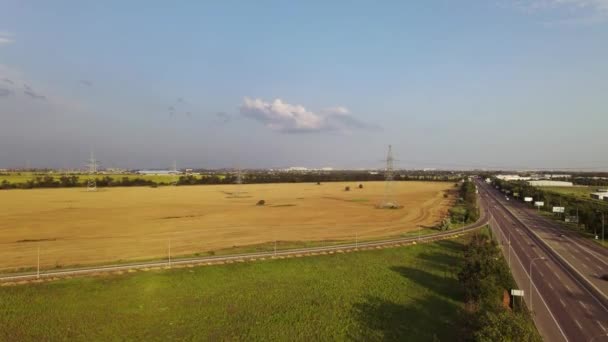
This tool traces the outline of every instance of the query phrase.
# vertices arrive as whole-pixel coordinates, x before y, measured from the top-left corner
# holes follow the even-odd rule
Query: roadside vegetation
[[[473,182],[466,180],[460,184],[459,197],[455,205],[449,210],[450,220],[449,225],[459,225],[461,226],[475,222],[479,219],[479,209],[477,203],[477,199],[476,188]],[[447,226],[447,223],[443,224]]]
[[[467,340],[482,341],[542,341],[524,304],[511,305],[508,290],[517,287],[501,254],[497,245],[489,236],[486,229],[485,234],[479,233],[473,235],[464,249],[464,259],[462,267],[458,275],[458,279],[464,291],[465,310],[467,318],[466,323]]]

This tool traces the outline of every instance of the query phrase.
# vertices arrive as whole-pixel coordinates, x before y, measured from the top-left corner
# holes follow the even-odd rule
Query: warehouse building
[[[598,192],[590,194],[591,198],[599,200],[608,200],[608,192]]]
[[[501,180],[508,181],[522,181],[529,180],[532,178],[530,177],[524,177],[517,175],[496,175],[496,178]]]

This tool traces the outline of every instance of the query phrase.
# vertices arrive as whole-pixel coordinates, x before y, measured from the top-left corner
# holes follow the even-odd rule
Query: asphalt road
[[[505,256],[510,264],[511,271],[520,289],[524,290],[526,303],[533,311],[533,316],[538,329],[546,341],[608,341],[608,311],[601,289],[604,285],[594,287],[594,275],[606,271],[602,259],[605,251],[597,250],[572,234],[561,237],[561,229],[558,225],[537,215],[534,211],[527,210],[511,200],[507,202],[505,195],[483,182],[477,182],[482,205],[488,207],[492,228],[501,244]],[[561,254],[576,258],[567,259]],[[583,266],[581,260],[585,260],[587,267]],[[592,260],[587,261],[585,256]]]

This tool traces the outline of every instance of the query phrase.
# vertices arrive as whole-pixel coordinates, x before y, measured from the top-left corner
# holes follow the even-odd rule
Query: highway
[[[558,225],[541,217],[511,200],[507,202],[505,195],[485,183],[477,181],[481,204],[489,209],[490,224],[501,245],[505,257],[510,265],[511,271],[520,289],[524,291],[525,303],[532,309],[535,322],[540,333],[546,341],[608,341],[608,310],[605,297],[601,290],[603,284],[595,285],[594,276],[606,270],[602,259],[605,252],[592,247],[588,243],[571,234],[560,237],[561,231]],[[587,261],[587,267],[583,267],[581,259]]]
[[[306,255],[329,254],[400,245],[408,245],[452,238],[462,234],[479,229],[488,224],[488,217],[483,209],[480,219],[472,224],[458,229],[415,237],[389,239],[377,241],[361,242],[328,246],[274,251],[217,256],[188,258],[182,258],[171,260],[153,261],[123,264],[83,267],[54,270],[46,270],[39,272],[29,272],[6,274],[0,274],[0,282],[10,282],[34,280],[40,278],[56,278],[99,273],[124,271],[140,269],[192,265],[214,264],[271,258],[300,257]]]

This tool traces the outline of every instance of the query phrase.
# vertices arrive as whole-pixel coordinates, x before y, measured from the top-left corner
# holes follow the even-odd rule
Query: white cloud
[[[13,35],[7,32],[1,31],[0,32],[0,46],[5,45],[7,45],[14,42]]]
[[[294,105],[284,102],[280,99],[276,99],[271,102],[267,102],[261,99],[252,99],[245,96],[244,101],[240,108],[240,113],[244,116],[255,120],[262,123],[267,127],[273,130],[282,132],[291,133],[331,131],[344,131],[350,128],[364,129],[369,128],[377,128],[377,126],[370,125],[362,122],[350,115],[350,111],[346,108],[341,106],[327,108],[317,113],[307,110],[303,105]]]

